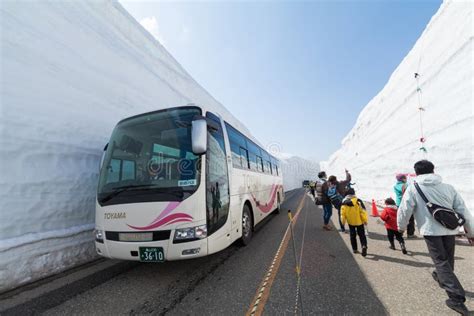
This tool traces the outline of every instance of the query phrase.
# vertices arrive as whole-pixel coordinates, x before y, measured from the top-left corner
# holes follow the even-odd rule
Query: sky
[[[386,84],[391,74],[413,46],[440,5],[441,0],[354,1],[159,1],[120,0],[121,4],[162,44],[199,84],[248,127],[255,138],[266,147],[317,161],[325,160],[340,147],[341,141],[354,125],[361,110]]]

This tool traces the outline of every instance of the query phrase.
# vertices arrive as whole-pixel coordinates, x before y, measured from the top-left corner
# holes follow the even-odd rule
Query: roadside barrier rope
[[[298,313],[298,305],[300,305],[301,315],[304,315],[304,309],[303,300],[301,292],[301,284],[302,264],[304,245],[307,217],[308,212],[306,209],[303,229],[301,247],[299,259],[297,255],[296,244],[294,236],[293,225],[293,218],[290,209],[288,215],[290,222],[290,235],[293,242],[293,250],[295,261],[296,268],[295,268],[297,279],[295,302],[294,314],[297,315]],[[304,205],[306,207],[306,200]]]
[[[271,264],[265,275],[247,312],[245,316],[258,316],[262,315],[265,304],[268,299],[273,282],[275,278],[283,257],[285,253],[289,243],[290,235],[290,228],[295,224],[300,213],[305,203],[305,198],[304,194],[300,201],[292,222],[289,223],[275,255]]]
[[[301,249],[300,253],[299,268],[299,276],[297,286],[297,293],[295,311],[295,315],[297,312],[297,308],[298,298],[299,296],[301,307],[301,314],[304,315],[303,300],[301,290],[301,282],[302,268],[302,264],[304,248],[305,237],[306,227],[307,220],[308,210],[306,210],[303,230],[302,237]],[[306,203],[305,201],[305,205],[306,207]]]

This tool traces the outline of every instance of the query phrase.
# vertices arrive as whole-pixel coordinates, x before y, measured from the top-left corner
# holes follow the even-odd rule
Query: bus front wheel
[[[253,231],[253,222],[252,215],[250,209],[248,205],[244,205],[243,211],[242,214],[242,232],[241,243],[245,246],[249,244],[252,237]]]

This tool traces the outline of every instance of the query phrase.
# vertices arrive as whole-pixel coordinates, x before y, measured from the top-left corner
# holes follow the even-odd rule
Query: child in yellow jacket
[[[356,237],[358,234],[362,248],[362,256],[366,257],[367,253],[367,240],[364,229],[364,225],[367,225],[368,221],[368,216],[363,202],[355,196],[355,190],[351,188],[347,190],[346,195],[342,203],[341,212],[341,222],[345,225],[346,221],[349,225],[351,245],[354,253],[358,253],[358,247]]]

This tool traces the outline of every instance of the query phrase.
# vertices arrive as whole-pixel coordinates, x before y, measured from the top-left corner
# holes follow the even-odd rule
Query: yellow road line
[[[299,204],[296,212],[291,223],[289,223],[285,233],[277,251],[269,268],[258,288],[253,300],[246,314],[248,316],[261,315],[264,309],[266,303],[269,297],[271,288],[275,278],[280,266],[282,259],[287,249],[290,238],[290,225],[295,225],[301,210],[303,207],[306,196],[306,194],[304,194]]]

